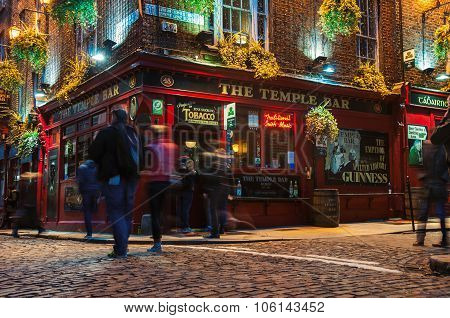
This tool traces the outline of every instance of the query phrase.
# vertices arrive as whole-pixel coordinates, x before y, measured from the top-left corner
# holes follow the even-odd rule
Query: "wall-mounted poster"
[[[328,144],[325,168],[327,182],[332,183],[360,184],[383,185],[388,184],[389,180],[389,169],[388,136],[385,134],[355,130],[351,130],[341,129],[337,140]]]
[[[428,135],[427,127],[424,126],[408,125],[408,140],[409,150],[408,161],[410,165],[423,165],[422,147],[423,149],[423,141],[427,139]]]
[[[64,210],[69,211],[75,211],[82,210],[82,198],[77,186],[69,186],[71,187],[66,187],[64,192]]]

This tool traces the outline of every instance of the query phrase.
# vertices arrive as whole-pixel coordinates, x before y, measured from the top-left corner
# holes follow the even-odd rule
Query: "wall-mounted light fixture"
[[[443,74],[439,74],[436,78],[437,81],[444,81],[450,79],[450,76],[448,74],[442,73]]]
[[[423,70],[422,69],[423,74],[427,75],[428,76],[429,76],[434,72],[435,68],[429,67],[427,68]]]
[[[323,67],[323,72],[330,74],[332,74],[336,72],[336,68],[335,65],[327,63]]]
[[[11,28],[10,26],[9,33],[9,37],[10,39],[14,39],[16,38],[20,35],[21,31],[17,26],[12,26]]]

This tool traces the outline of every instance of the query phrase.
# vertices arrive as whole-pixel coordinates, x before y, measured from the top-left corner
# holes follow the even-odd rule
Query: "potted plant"
[[[359,31],[359,21],[362,16],[361,12],[356,0],[324,0],[319,10],[320,26],[323,34],[330,40],[335,41],[337,35],[348,36]]]
[[[445,23],[447,24],[443,25],[436,30],[434,34],[434,39],[433,46],[434,54],[438,60],[443,60],[447,59],[449,51],[450,45],[450,23]]]
[[[24,62],[29,63],[34,71],[39,72],[44,68],[47,63],[48,59],[48,45],[46,36],[33,28],[24,27],[20,34],[16,37],[11,40],[11,54],[14,60],[18,63]]]
[[[332,113],[326,108],[329,102],[325,103],[325,102],[320,105],[309,110],[305,118],[305,133],[307,139],[314,143],[318,140],[323,140],[325,139],[331,142],[337,139],[339,132],[338,124],[336,120]]]
[[[77,24],[83,27],[93,26],[97,23],[98,14],[96,2],[95,0],[51,0],[49,7],[50,16],[61,25],[69,24],[70,25]]]
[[[357,70],[352,82],[353,85],[362,88],[372,90],[379,93],[383,96],[390,94],[390,90],[387,87],[383,74],[378,70],[374,64],[368,63],[361,63],[360,67]]]
[[[18,88],[24,84],[21,74],[17,67],[16,63],[10,60],[0,61],[0,88],[10,92],[18,91]]]

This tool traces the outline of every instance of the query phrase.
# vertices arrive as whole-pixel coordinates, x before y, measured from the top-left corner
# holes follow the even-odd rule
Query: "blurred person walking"
[[[212,159],[212,168],[206,176],[205,181],[206,183],[205,187],[207,190],[211,205],[211,222],[212,228],[210,234],[204,237],[207,238],[220,238],[220,234],[224,233],[227,220],[227,204],[228,196],[232,193],[233,185],[233,180],[231,170],[227,165],[227,159],[228,157],[224,149],[217,149],[214,153]]]
[[[445,114],[443,119],[436,128],[430,139],[433,144],[438,145],[444,145],[446,149],[447,161],[447,165],[450,172],[450,95],[447,100],[448,106],[447,112]]]
[[[179,209],[179,213],[181,220],[181,232],[186,234],[192,232],[192,229],[190,227],[190,211],[192,206],[196,176],[196,172],[194,168],[194,161],[185,155],[180,158],[180,168],[178,172],[182,179],[181,182],[181,188],[179,189],[178,196],[179,200],[178,205]]]
[[[166,126],[156,125],[152,127],[152,140],[146,148],[148,155],[149,162],[146,162],[144,169],[142,173],[148,182],[148,190],[150,201],[152,228],[152,235],[154,243],[152,247],[148,249],[148,252],[155,253],[162,253],[162,247],[161,214],[164,212],[166,195],[170,189],[176,174],[176,158],[178,158],[178,147],[168,138],[168,129]]]
[[[423,183],[424,189],[423,200],[424,198],[424,203],[419,215],[419,222],[416,242],[412,245],[417,246],[423,246],[424,244],[426,233],[426,225],[431,207],[434,203],[436,215],[439,216],[442,235],[442,241],[438,244],[433,244],[434,247],[447,247],[448,242],[446,230],[446,224],[445,220],[446,216],[445,206],[448,200],[448,195],[447,186],[449,175],[447,167],[445,150],[444,146],[434,145],[429,141],[425,141],[423,148],[423,157],[424,173],[420,178]]]
[[[98,178],[102,183],[102,191],[106,201],[107,214],[112,225],[115,244],[113,251],[108,256],[114,258],[127,258],[128,240],[131,232],[132,220],[132,213],[134,202],[138,176],[139,158],[139,139],[134,128],[128,125],[127,120],[128,116],[126,111],[122,109],[117,109],[112,112],[113,116],[112,124],[99,132],[89,149],[89,156],[98,166]]]
[[[82,197],[82,204],[84,216],[86,230],[86,234],[85,239],[91,239],[93,234],[92,223],[92,214],[97,211],[97,201],[100,195],[100,191],[101,187],[98,181],[97,177],[97,166],[93,160],[88,159],[82,163],[79,167],[77,171],[77,180],[79,192]]]

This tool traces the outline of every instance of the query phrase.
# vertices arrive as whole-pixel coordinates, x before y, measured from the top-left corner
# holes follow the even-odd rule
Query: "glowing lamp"
[[[330,74],[335,73],[336,69],[334,65],[330,64],[325,64],[323,68],[323,72]]]
[[[239,147],[240,149],[239,144],[233,144],[232,147],[233,152],[235,153],[239,153]]]
[[[14,39],[18,37],[20,35],[21,31],[18,27],[14,26],[12,26],[9,30],[9,35],[10,39]]]
[[[185,144],[187,148],[192,149],[196,147],[196,141],[186,141]]]

